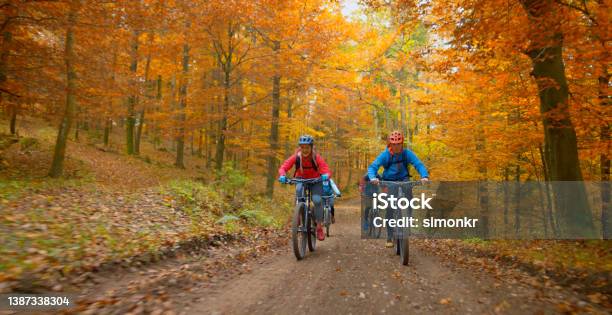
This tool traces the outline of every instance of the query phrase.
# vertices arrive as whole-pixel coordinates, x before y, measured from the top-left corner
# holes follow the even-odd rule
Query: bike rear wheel
[[[410,228],[408,225],[407,227],[399,228],[401,232],[400,243],[400,258],[402,265],[408,265],[409,261],[409,244]],[[410,210],[404,215],[407,217],[411,215],[411,211]]]
[[[326,207],[324,210],[324,218],[325,232],[327,237],[331,236],[330,235],[331,218],[331,211],[329,207]]]
[[[400,260],[403,265],[407,265],[409,261],[409,228],[397,228],[394,232],[396,240],[396,254],[400,256]]]
[[[408,265],[409,261],[409,241],[407,237],[403,237],[403,238],[399,240],[400,246],[400,260],[403,266],[404,265]]]
[[[310,210],[307,221],[307,229],[308,249],[312,252],[316,250],[316,224],[314,219],[313,218],[313,212],[311,211]]]
[[[304,258],[306,251],[307,235],[306,237],[307,229],[305,223],[305,205],[302,203],[298,203],[295,208],[292,223],[292,237],[293,251],[298,261]]]
[[[373,222],[374,220],[377,216],[377,212],[372,209],[369,211],[368,220],[368,235],[371,237],[380,238],[381,233],[382,229],[381,227],[375,227]]]
[[[395,245],[396,255],[400,255],[401,253],[401,246],[400,239],[396,239],[395,241]]]

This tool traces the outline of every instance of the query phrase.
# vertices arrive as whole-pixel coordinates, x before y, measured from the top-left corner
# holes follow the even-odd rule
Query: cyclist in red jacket
[[[279,169],[279,181],[284,184],[287,180],[286,173],[295,165],[294,177],[306,179],[321,177],[323,181],[327,181],[331,176],[329,168],[327,164],[321,156],[314,151],[314,140],[312,136],[308,135],[302,135],[299,139],[299,149],[293,155],[283,162]],[[325,234],[323,230],[323,208],[321,196],[323,192],[323,184],[320,182],[311,186],[311,190],[312,200],[315,206],[315,220],[317,224],[317,238],[321,241],[325,239]],[[301,197],[304,191],[302,185],[299,183],[296,187],[296,196]]]

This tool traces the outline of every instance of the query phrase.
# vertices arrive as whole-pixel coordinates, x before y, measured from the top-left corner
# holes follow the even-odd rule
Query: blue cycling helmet
[[[308,135],[304,135],[300,136],[298,143],[300,145],[304,144],[313,145],[314,143],[314,139],[312,136]]]

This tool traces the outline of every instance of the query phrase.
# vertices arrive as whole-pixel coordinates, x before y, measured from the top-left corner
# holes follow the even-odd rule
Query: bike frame
[[[295,206],[296,205],[293,219],[292,240],[294,253],[297,259],[300,260],[304,258],[306,251],[306,243],[310,252],[315,251],[316,243],[316,237],[313,228],[313,221],[309,220],[313,214],[311,205],[312,201],[312,193],[311,186],[321,181],[321,178],[308,179],[294,178],[283,182],[286,184],[299,184],[296,190]],[[303,236],[301,240],[299,236]]]
[[[410,226],[406,227],[402,227],[396,226],[396,228],[390,230],[393,234],[393,239],[395,244],[396,254],[400,256],[400,260],[402,265],[408,265],[409,259],[409,246]],[[402,181],[398,182],[388,181],[381,181],[378,183],[386,187],[393,186],[398,186],[397,194],[398,194],[397,198],[401,198],[404,197],[404,187],[407,186],[405,189],[411,193],[414,186],[421,185],[421,182],[409,181]],[[395,219],[399,219],[401,216],[402,210],[398,208],[399,209],[394,209]],[[412,209],[411,206],[408,210],[408,215],[412,217]]]
[[[324,224],[328,225],[332,222],[330,222],[331,210],[330,200],[335,197],[332,195],[328,196],[321,196],[322,200],[323,200],[324,216]]]
[[[311,185],[321,182],[322,180],[321,178],[309,179],[294,178],[289,180],[288,178],[287,183],[292,185],[297,184],[302,184],[303,194],[302,192],[302,197],[298,197],[297,191],[296,194],[296,205],[300,203],[305,203],[306,209],[305,213],[304,222],[308,222],[308,218],[312,215],[311,210],[312,212],[311,203],[311,188],[310,190]],[[300,230],[300,232],[307,232],[307,227],[308,226],[304,226],[305,230]]]
[[[393,186],[398,186],[398,194],[397,198],[404,197],[404,193],[403,188],[409,189],[411,193],[413,187],[417,186],[422,185],[422,181],[384,181],[382,180],[378,183],[383,187],[389,188]],[[404,237],[403,232],[403,228],[395,227],[394,230],[393,240],[401,239]],[[394,212],[395,219],[401,218],[401,209],[392,209]],[[411,216],[412,214],[412,208],[409,208],[409,212],[408,215]],[[410,226],[407,229],[408,237],[410,233]]]

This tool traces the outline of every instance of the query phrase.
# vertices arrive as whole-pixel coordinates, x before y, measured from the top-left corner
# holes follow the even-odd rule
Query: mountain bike
[[[400,256],[401,265],[407,265],[409,261],[409,246],[410,226],[407,227],[395,227],[393,230],[393,241],[395,246],[396,254]],[[412,188],[415,186],[422,185],[422,181],[379,181],[379,185],[383,187],[390,188],[397,187],[397,198],[408,197],[408,199],[412,198]],[[399,219],[403,217],[408,217],[412,216],[412,210],[409,206],[407,209],[403,210],[398,207],[397,209],[392,209],[389,207],[386,211],[393,211],[393,219]]]
[[[330,196],[322,196],[324,213],[323,222],[323,223],[325,227],[326,236],[330,237],[330,227],[332,223],[331,220],[331,200],[335,197],[332,195],[328,195]]]
[[[292,222],[292,239],[293,251],[298,261],[304,258],[306,253],[306,245],[311,252],[316,250],[316,223],[314,219],[314,205],[311,198],[311,186],[317,183],[321,182],[321,178],[305,179],[294,178],[292,179],[287,179],[286,184],[294,185],[295,184],[302,184],[302,189],[304,190],[300,198],[296,193],[296,205],[294,211]]]

